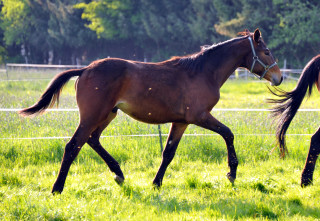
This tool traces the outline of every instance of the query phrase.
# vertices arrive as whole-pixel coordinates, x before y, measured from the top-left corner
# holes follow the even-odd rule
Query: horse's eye
[[[268,48],[265,52],[265,55],[269,56],[270,54],[270,50]]]

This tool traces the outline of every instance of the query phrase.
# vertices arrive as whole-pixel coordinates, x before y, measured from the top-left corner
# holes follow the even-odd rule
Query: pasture
[[[161,190],[154,190],[151,185],[161,161],[159,136],[130,136],[139,135],[158,134],[157,126],[140,123],[129,118],[120,112],[118,116],[103,133],[102,144],[120,164],[126,179],[124,185],[118,186],[113,179],[113,175],[103,161],[89,146],[85,145],[71,167],[68,175],[63,193],[57,196],[52,196],[51,189],[59,169],[65,145],[68,139],[19,139],[15,138],[68,137],[72,135],[78,123],[78,112],[49,112],[35,118],[21,118],[14,112],[0,112],[1,125],[0,130],[0,217],[4,220],[145,220],[265,220],[273,219],[284,220],[313,220],[320,219],[320,170],[316,167],[313,186],[301,189],[300,184],[300,177],[308,151],[311,134],[320,126],[319,112],[299,112],[288,131],[288,145],[289,153],[285,159],[279,159],[279,150],[271,151],[275,146],[274,128],[269,112],[218,111],[212,112],[215,117],[231,128],[235,136],[235,147],[239,161],[237,178],[233,186],[225,176],[228,171],[226,146],[222,138],[213,133],[192,125],[188,127],[181,141],[176,154],[166,173]],[[220,103],[214,108],[271,108],[271,104],[266,104],[266,99],[272,97],[268,91],[265,83],[253,81],[230,80],[222,87]],[[0,108],[20,108],[29,106],[37,100],[46,87],[48,80],[15,82],[0,81]],[[59,108],[76,108],[73,80],[63,89]],[[302,108],[320,108],[320,97],[317,92],[307,102],[303,102]],[[280,87],[287,90],[294,88],[296,82],[286,81]],[[161,125],[164,143],[170,125]]]

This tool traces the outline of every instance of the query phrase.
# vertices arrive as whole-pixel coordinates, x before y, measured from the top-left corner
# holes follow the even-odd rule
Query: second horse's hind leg
[[[316,133],[312,136],[308,156],[306,160],[305,166],[302,173],[301,180],[301,186],[304,187],[309,185],[312,184],[313,178],[313,174],[315,167],[316,161],[320,152],[320,128],[319,128]]]
[[[99,140],[100,136],[102,132],[116,116],[116,112],[111,112],[106,120],[98,126],[98,128],[93,132],[92,133],[87,142],[99,155],[105,162],[113,173],[115,173],[115,180],[118,184],[122,184],[124,181],[124,177],[121,169],[118,162],[103,148]]]

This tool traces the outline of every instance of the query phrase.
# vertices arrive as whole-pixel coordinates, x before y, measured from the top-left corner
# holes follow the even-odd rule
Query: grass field
[[[191,125],[187,129],[186,134],[207,134],[207,136],[183,136],[176,154],[165,175],[162,188],[154,191],[151,184],[161,161],[159,137],[132,137],[119,135],[148,134],[157,134],[157,126],[140,123],[131,119],[120,113],[103,134],[102,144],[119,162],[126,178],[124,186],[119,187],[113,179],[113,175],[101,159],[88,145],[84,146],[71,168],[62,195],[51,196],[51,188],[56,178],[67,139],[39,140],[4,139],[5,138],[16,138],[72,136],[78,122],[77,112],[49,112],[44,115],[31,119],[19,117],[15,112],[0,112],[1,125],[0,130],[0,219],[5,220],[167,220],[264,220],[272,219],[283,220],[320,220],[320,170],[316,168],[314,185],[306,188],[300,188],[300,176],[308,150],[311,136],[287,136],[289,155],[283,160],[279,159],[279,151],[270,152],[275,145],[274,128],[268,112],[231,112],[215,111],[215,117],[230,127],[235,135],[235,147],[239,160],[238,175],[234,186],[225,178],[228,171],[226,147],[222,138],[213,133]],[[266,99],[271,97],[265,84],[260,82],[229,80],[221,90],[221,99],[216,108],[270,108],[272,105],[266,103]],[[20,82],[11,82],[1,81],[0,86],[0,108],[22,108],[34,103],[46,87],[48,81]],[[319,125],[319,112],[298,112],[287,134],[312,134]],[[59,108],[76,108],[74,93],[74,82],[71,81],[63,91]],[[302,108],[320,108],[320,96],[315,93],[308,101],[303,103]],[[280,87],[287,90],[294,88],[296,82],[286,82]],[[162,125],[162,133],[167,134],[170,125]]]

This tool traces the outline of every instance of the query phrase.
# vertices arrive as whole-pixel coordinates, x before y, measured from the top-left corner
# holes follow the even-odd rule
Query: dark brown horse
[[[274,103],[279,103],[273,110],[274,116],[278,118],[277,132],[276,134],[282,156],[284,156],[286,151],[286,147],[285,136],[287,130],[290,124],[298,110],[308,90],[308,94],[310,97],[314,83],[320,91],[320,80],[319,76],[320,72],[320,54],[311,60],[305,67],[303,70],[296,87],[292,91],[288,92],[283,91],[277,88],[278,92],[272,92],[278,96],[282,98],[278,100],[270,100]],[[301,186],[303,187],[311,184],[313,180],[313,174],[317,158],[320,152],[320,127],[312,137],[309,152],[306,161],[305,166],[302,173],[301,180]]]
[[[96,61],[84,68],[76,70],[71,70],[58,74],[51,82],[39,101],[31,107],[21,110],[20,114],[26,116],[40,113],[55,103],[58,99],[62,88],[71,77],[78,76],[76,84],[76,97],[80,115],[80,123],[73,136],[66,146],[59,174],[51,192],[62,192],[69,168],[83,146],[86,142],[99,154],[109,167],[111,171],[115,173],[115,180],[119,183],[124,182],[124,176],[117,161],[100,145],[99,138],[102,132],[115,117],[119,109],[137,120],[152,124],[172,123],[166,146],[163,152],[161,165],[153,181],[154,186],[160,187],[167,167],[174,157],[178,144],[185,130],[190,123],[213,131],[221,135],[224,139],[227,146],[230,171],[227,176],[232,183],[235,179],[238,162],[233,144],[234,136],[230,129],[212,116],[210,112],[219,100],[221,87],[238,66],[246,68],[269,81],[274,85],[279,85],[282,80],[281,73],[272,55],[261,37],[260,31],[258,29],[253,33],[246,32],[240,37],[208,47],[203,47],[200,52],[185,57],[175,57],[169,60],[158,63],[147,63],[110,58]]]

